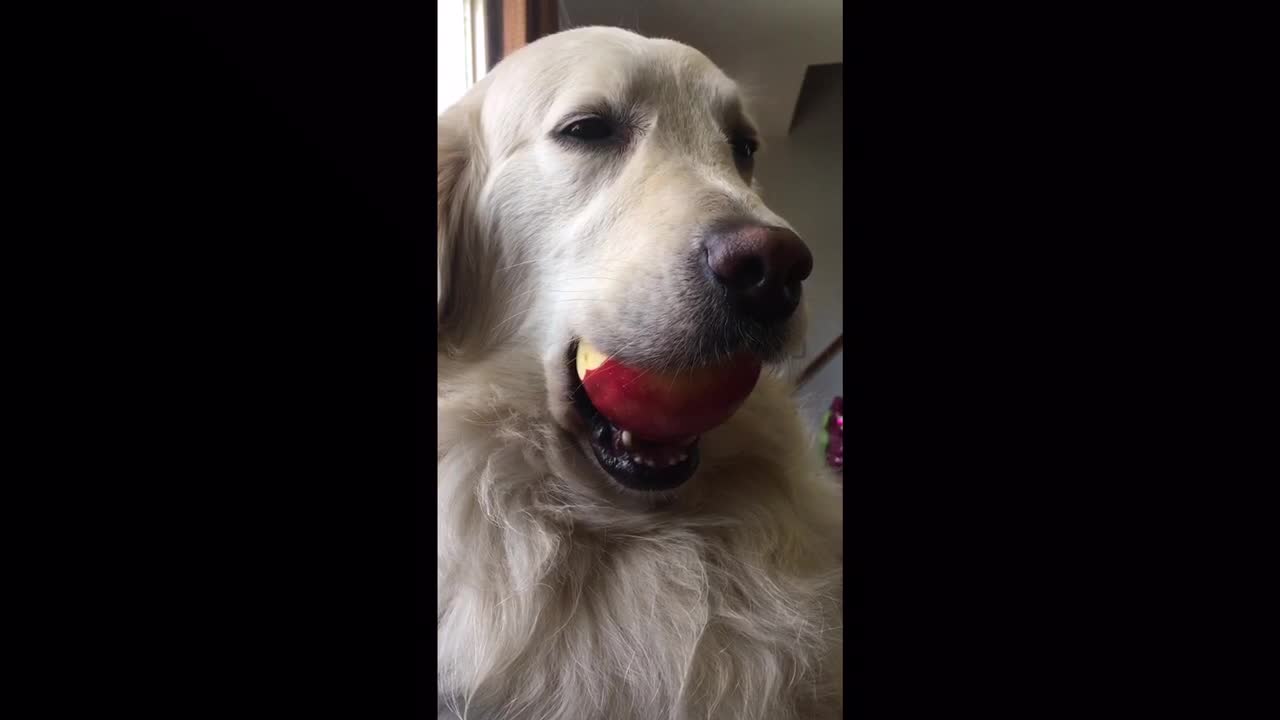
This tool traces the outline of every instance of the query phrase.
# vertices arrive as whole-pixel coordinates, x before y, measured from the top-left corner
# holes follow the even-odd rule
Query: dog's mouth
[[[700,458],[698,442],[702,434],[724,423],[741,405],[753,389],[762,367],[758,359],[744,354],[720,365],[664,372],[629,366],[580,339],[569,345],[571,402],[586,425],[588,441],[601,468],[621,485],[632,490],[657,491],[671,490],[685,483],[696,471]]]

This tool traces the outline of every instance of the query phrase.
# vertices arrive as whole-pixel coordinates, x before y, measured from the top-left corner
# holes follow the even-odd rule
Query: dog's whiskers
[[[514,313],[493,327],[492,332],[495,332],[507,323],[538,308],[536,305]]]
[[[498,273],[504,271],[530,264],[538,262],[541,258],[535,258],[533,259],[524,261],[501,267],[497,269]]]

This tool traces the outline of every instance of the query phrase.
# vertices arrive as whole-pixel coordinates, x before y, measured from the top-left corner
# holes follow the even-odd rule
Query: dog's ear
[[[482,155],[478,134],[478,104],[468,97],[438,118],[437,178],[437,341],[446,340],[452,345],[458,341],[457,330],[467,326],[466,316],[470,314],[468,298],[476,299],[483,267],[477,234],[476,197],[482,182]]]

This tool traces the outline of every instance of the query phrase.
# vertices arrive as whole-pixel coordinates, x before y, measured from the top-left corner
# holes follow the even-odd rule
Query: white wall
[[[843,331],[843,114],[842,69],[829,69],[811,76],[815,82],[804,89],[796,124],[787,137],[771,139],[758,159],[757,173],[767,205],[790,222],[807,243],[814,257],[814,272],[804,286],[809,313],[809,326],[806,335],[806,356],[797,362],[801,369]],[[839,354],[802,389],[800,397],[803,414],[816,432],[833,396],[843,395],[843,355]]]

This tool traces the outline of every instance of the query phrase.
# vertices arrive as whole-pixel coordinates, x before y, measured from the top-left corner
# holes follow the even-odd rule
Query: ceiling
[[[841,63],[843,55],[843,2],[839,0],[636,0],[559,0],[561,28],[589,25],[611,25],[624,27],[648,36],[675,39],[701,50],[740,84],[747,95],[755,119],[765,137],[780,137],[788,132],[806,72],[810,65]]]

